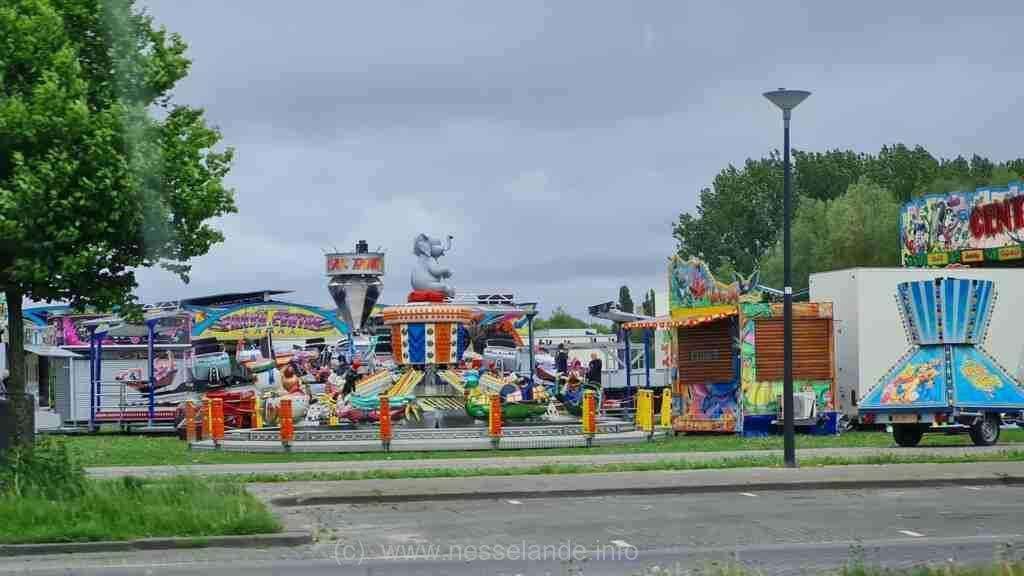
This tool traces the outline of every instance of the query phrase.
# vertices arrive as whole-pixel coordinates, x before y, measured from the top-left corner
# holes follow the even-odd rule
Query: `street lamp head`
[[[801,90],[789,90],[782,88],[777,90],[766,92],[762,95],[782,110],[787,113],[792,110],[810,95],[810,92]]]

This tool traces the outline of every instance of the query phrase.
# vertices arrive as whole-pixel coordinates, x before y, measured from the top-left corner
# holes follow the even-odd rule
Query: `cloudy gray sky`
[[[455,247],[447,258],[459,291],[511,290],[519,297],[582,312],[587,305],[613,298],[623,282],[635,292],[665,286],[664,261],[675,248],[670,226],[680,211],[693,210],[697,193],[723,167],[781,146],[781,115],[759,94],[781,85],[815,92],[795,113],[793,144],[804,149],[851,148],[872,153],[885,143],[921,144],[941,156],[980,153],[999,160],[1022,155],[1020,120],[1024,115],[1024,60],[1020,59],[1024,3],[1007,1],[984,6],[965,2],[707,2],[517,1],[142,0],[159,22],[185,37],[194,63],[192,74],[176,90],[177,101],[204,108],[238,155],[229,183],[236,189],[239,213],[221,222],[229,240],[195,262],[192,284],[185,286],[167,273],[146,271],[140,277],[143,300],[277,287],[295,290],[295,301],[329,304],[322,268],[324,248],[348,248],[361,238],[389,252],[385,301],[400,301],[408,292],[412,238],[416,232],[455,236]]]

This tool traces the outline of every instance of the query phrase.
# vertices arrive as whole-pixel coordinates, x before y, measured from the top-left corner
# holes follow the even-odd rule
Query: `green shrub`
[[[86,484],[85,470],[72,459],[64,443],[53,439],[43,439],[32,446],[10,449],[0,455],[0,496],[15,496],[19,497],[34,496],[55,500],[60,500],[79,496],[84,492]]]

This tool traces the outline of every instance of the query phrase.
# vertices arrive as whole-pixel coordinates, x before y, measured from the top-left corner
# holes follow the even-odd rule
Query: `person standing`
[[[587,375],[588,383],[594,383],[600,386],[602,382],[602,362],[597,353],[591,353],[591,360],[588,366]]]
[[[565,343],[558,344],[559,345],[555,360],[556,370],[557,373],[564,374],[568,372],[568,356]]]

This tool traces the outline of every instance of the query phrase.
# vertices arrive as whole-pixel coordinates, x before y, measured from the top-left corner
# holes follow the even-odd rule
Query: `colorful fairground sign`
[[[908,267],[943,267],[953,264],[980,266],[998,264],[1024,266],[1024,187],[1018,180],[1004,187],[979,188],[975,191],[923,196],[904,204],[900,214],[901,265]]]

